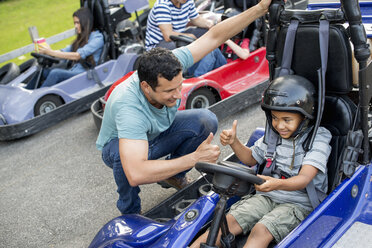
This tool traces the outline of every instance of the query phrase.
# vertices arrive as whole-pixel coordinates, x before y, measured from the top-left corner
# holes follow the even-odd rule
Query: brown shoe
[[[174,176],[164,180],[157,183],[162,186],[164,188],[168,188],[172,187],[178,190],[182,189],[187,186],[187,185],[191,183],[191,179],[190,178],[186,176],[182,177],[176,177]]]

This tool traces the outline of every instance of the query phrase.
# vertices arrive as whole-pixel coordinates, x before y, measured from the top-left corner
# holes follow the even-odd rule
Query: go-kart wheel
[[[55,95],[47,95],[39,99],[34,108],[34,115],[36,116],[45,114],[55,109],[63,104],[63,103],[60,97]]]
[[[207,108],[215,103],[216,103],[216,99],[212,91],[206,88],[201,88],[191,93],[187,100],[186,107],[186,109],[206,108]]]
[[[195,39],[189,36],[183,35],[171,35],[170,38],[172,41],[176,42],[176,47],[180,47],[185,46],[193,42],[194,40],[195,42]]]
[[[266,181],[255,175],[255,172],[251,169],[244,165],[228,161],[222,161],[217,164],[204,162],[198,162],[195,167],[198,170],[204,172],[213,174],[212,188],[216,193],[231,196],[237,195],[238,196],[242,196],[246,194],[251,192],[252,188],[252,184],[261,184]]]
[[[222,161],[215,164],[216,163],[200,162],[196,163],[195,168],[200,171],[207,173],[211,173],[214,174],[219,173],[231,176],[249,183],[256,184],[260,185],[265,182],[265,180],[255,175],[255,173],[253,170],[246,166],[238,163],[227,161]]]
[[[11,62],[12,63],[9,63],[0,68],[0,84],[4,84],[3,85],[8,83],[17,77],[20,73],[20,69],[15,63]]]
[[[55,63],[57,64],[61,61],[59,59],[45,54],[36,53],[32,52],[31,55],[36,58],[39,64],[43,66],[50,66]]]

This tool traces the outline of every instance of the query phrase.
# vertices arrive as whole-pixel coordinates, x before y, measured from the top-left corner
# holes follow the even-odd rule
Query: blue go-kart
[[[267,45],[267,55],[270,71],[270,79],[275,78],[277,69],[281,67],[288,68],[291,72],[305,77],[315,84],[318,90],[317,116],[314,125],[314,129],[324,125],[332,134],[332,151],[327,165],[328,171],[328,196],[306,219],[278,244],[274,243],[270,246],[284,247],[372,247],[372,170],[368,132],[370,128],[368,116],[370,111],[372,68],[368,62],[370,54],[364,27],[362,23],[360,6],[357,0],[341,0],[341,8],[333,8],[310,10],[284,10],[284,1],[275,0],[269,8],[269,29]],[[210,228],[209,237],[204,247],[215,247],[217,232],[221,228],[225,247],[242,247],[246,240],[244,236],[232,237],[226,225],[225,213],[231,204],[247,193],[255,193],[251,183],[261,184],[262,180],[255,175],[256,171],[240,164],[234,154],[218,164],[197,163],[195,168],[207,174],[186,187],[143,215],[122,215],[108,222],[96,235],[89,247],[93,248],[104,247],[186,247],[206,229]],[[350,40],[353,44],[355,57],[359,64],[358,78],[356,82],[352,75],[352,52]],[[258,129],[246,144],[249,146],[265,133],[265,129]],[[291,24],[297,20],[299,24],[295,30]],[[349,22],[346,29],[344,23]],[[224,104],[225,100],[216,104]]]

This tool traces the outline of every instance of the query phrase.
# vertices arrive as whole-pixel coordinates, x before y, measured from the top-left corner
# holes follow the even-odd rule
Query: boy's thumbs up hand
[[[230,129],[223,130],[220,135],[220,141],[222,145],[227,146],[225,145],[230,145],[234,143],[236,139],[237,119],[236,121],[235,119],[232,125],[232,128]]]
[[[215,163],[217,160],[220,154],[220,150],[218,146],[216,145],[212,145],[211,143],[213,139],[213,133],[210,133],[208,137],[201,143],[195,152],[197,155],[197,161],[195,162],[208,162]]]

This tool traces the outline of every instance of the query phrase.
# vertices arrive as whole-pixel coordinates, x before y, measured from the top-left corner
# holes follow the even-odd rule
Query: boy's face
[[[285,112],[277,111],[271,111],[272,119],[272,125],[274,129],[278,132],[281,137],[286,139],[290,138],[292,134],[296,131],[299,125],[304,118],[302,114],[298,113]]]

